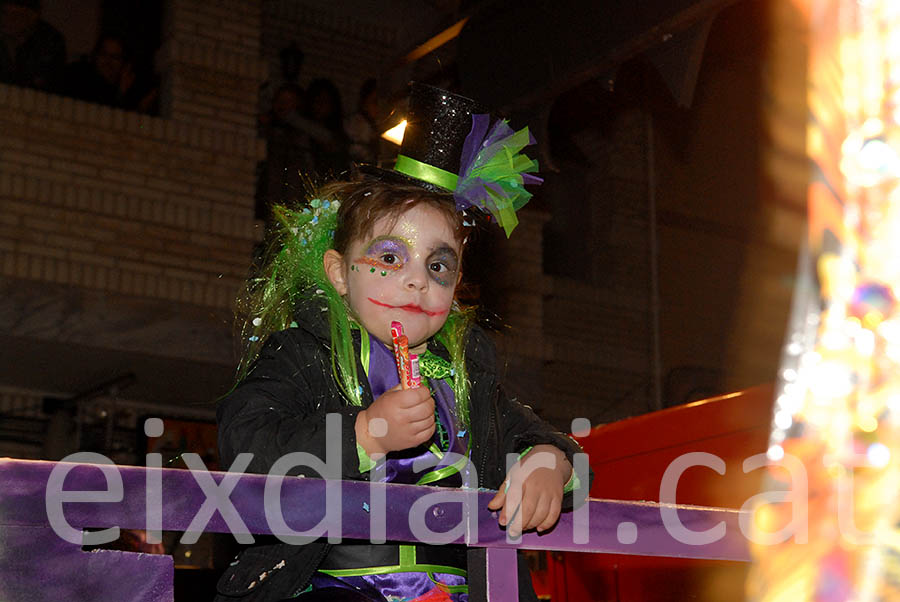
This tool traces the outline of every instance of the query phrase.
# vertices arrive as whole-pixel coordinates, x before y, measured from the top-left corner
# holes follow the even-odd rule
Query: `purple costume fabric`
[[[450,453],[468,457],[468,435],[466,431],[459,431],[455,418],[455,396],[448,384],[442,380],[435,379],[430,382],[439,420],[446,430]],[[400,384],[393,353],[388,348],[374,337],[370,337],[370,347],[368,379],[375,400],[386,391]],[[433,459],[433,454],[421,447],[415,455],[392,454],[385,463],[386,473],[378,479],[382,482],[392,482],[410,484],[416,484],[421,476],[436,468],[432,466],[420,471],[413,470],[415,460]],[[460,486],[463,482],[457,473],[456,478],[437,481],[445,486]],[[441,443],[437,429],[433,441],[444,452],[448,451]]]
[[[334,578],[321,572],[314,575],[311,585],[313,591],[321,591],[326,588],[353,588],[357,597],[361,594],[367,599],[377,602],[411,600],[427,594],[436,588],[438,583],[451,586],[465,585],[466,581],[462,576],[439,573],[431,575],[421,572],[405,572],[379,575]],[[443,446],[437,428],[433,441],[443,452],[450,452],[467,457],[469,437],[466,431],[458,429],[455,418],[455,397],[451,388],[442,379],[429,380],[439,420],[446,430],[447,441]],[[430,471],[440,469],[443,463],[434,464],[434,454],[422,447],[410,454],[392,454],[384,463],[383,472],[379,471],[378,481],[413,484]],[[374,337],[370,337],[368,380],[375,399],[400,383],[392,351]],[[449,476],[434,483],[444,486],[459,487],[463,481],[458,471]],[[464,593],[456,593],[442,599],[458,602],[467,602],[468,596]],[[415,470],[413,464],[417,461],[429,460],[424,470]],[[340,599],[340,595],[335,591],[335,599]]]

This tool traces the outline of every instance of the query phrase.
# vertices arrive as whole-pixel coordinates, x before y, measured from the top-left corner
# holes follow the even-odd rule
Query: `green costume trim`
[[[467,584],[453,586],[445,584],[437,580],[432,572],[427,572],[427,575],[431,581],[437,585],[442,589],[451,594],[456,593],[468,593],[469,589]]]
[[[360,332],[360,359],[366,376],[368,379],[370,360],[370,335],[366,329],[357,326]]]
[[[416,545],[400,544],[399,549],[399,561],[397,565],[348,569],[319,569],[320,572],[336,577],[368,576],[397,573],[416,572],[426,572],[431,580],[443,586],[440,582],[435,579],[433,573],[451,574],[466,577],[468,571],[454,567],[428,564],[417,564],[416,559]],[[464,587],[467,589],[458,591],[468,591],[467,586],[446,586],[444,587],[457,588]],[[451,593],[455,593],[452,589]]]
[[[416,485],[425,485],[434,482],[439,481],[452,475],[460,472],[468,462],[468,457],[462,457],[453,464],[444,467],[438,470],[432,471],[424,475],[417,481]],[[434,453],[436,447],[433,443],[429,449]],[[438,456],[439,460],[443,457],[443,454]],[[471,444],[468,450],[471,451]]]
[[[449,362],[427,350],[419,358],[420,373],[428,378],[445,379],[450,379],[454,374],[454,370]]]
[[[367,378],[369,373],[370,353],[370,341],[368,332],[363,328],[357,328],[360,332],[360,357],[362,366]],[[359,469],[361,474],[369,471],[376,466],[377,462],[369,456],[365,450],[358,442],[356,444],[359,462]]]
[[[372,567],[353,569],[319,569],[319,571],[334,577],[370,576],[375,575],[410,572],[441,573],[457,575],[467,577],[467,571],[453,567],[447,567],[438,565],[424,564],[413,564],[405,565],[399,564],[392,566]]]
[[[399,545],[399,561],[401,566],[407,566],[416,564],[416,549],[414,545]]]
[[[377,462],[371,458],[362,446],[358,443],[356,443],[359,462],[359,468],[360,474],[365,473],[371,470],[376,466]]]

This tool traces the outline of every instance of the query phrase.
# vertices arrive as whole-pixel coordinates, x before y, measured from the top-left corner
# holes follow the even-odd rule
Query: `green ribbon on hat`
[[[437,167],[422,162],[401,154],[397,159],[393,170],[440,187],[451,192],[455,190],[459,179],[457,175]]]

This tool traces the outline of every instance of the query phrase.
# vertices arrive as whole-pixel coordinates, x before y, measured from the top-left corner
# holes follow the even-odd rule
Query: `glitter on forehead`
[[[404,236],[408,247],[412,249],[418,241],[419,228],[409,221],[401,221],[397,228]]]

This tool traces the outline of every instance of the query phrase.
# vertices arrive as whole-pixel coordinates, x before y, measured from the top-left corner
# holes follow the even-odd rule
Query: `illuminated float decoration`
[[[900,2],[893,0],[798,0],[810,23],[808,151],[811,161],[808,207],[808,248],[801,260],[791,322],[781,364],[768,455],[771,464],[764,493],[758,496],[753,518],[754,566],[747,584],[749,601],[858,601],[900,598],[900,503],[900,329],[900,117]]]

